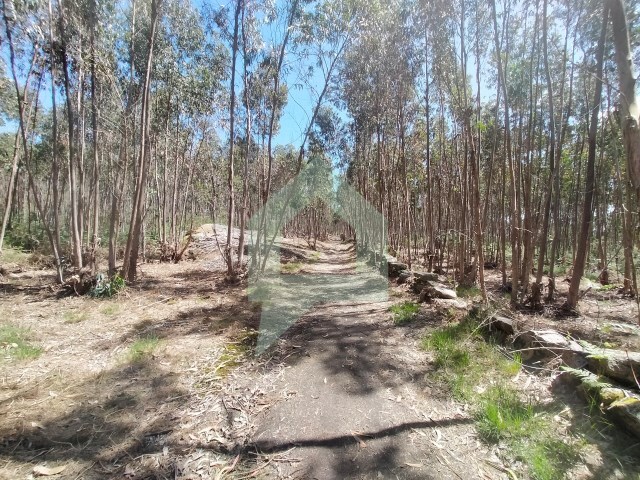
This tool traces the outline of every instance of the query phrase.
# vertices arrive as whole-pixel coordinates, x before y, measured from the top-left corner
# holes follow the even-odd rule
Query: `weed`
[[[298,272],[302,269],[302,264],[299,262],[291,262],[283,264],[282,263],[281,268],[282,272],[289,274],[293,274]]]
[[[30,344],[30,332],[25,329],[8,325],[0,326],[0,350],[4,351],[6,356],[20,360],[33,359],[37,358],[43,351],[41,347],[34,346]]]
[[[477,296],[481,295],[481,291],[478,287],[474,286],[465,286],[459,285],[456,289],[457,295],[462,298],[473,298]]]
[[[449,388],[453,397],[471,405],[479,436],[486,442],[500,442],[526,465],[532,478],[539,480],[562,478],[567,470],[579,460],[579,448],[573,444],[568,444],[554,438],[556,434],[549,425],[553,424],[550,413],[536,412],[535,404],[522,400],[508,380],[522,369],[522,356],[516,352],[512,358],[505,358],[492,344],[488,343],[477,331],[487,313],[480,310],[473,310],[459,322],[450,324],[437,330],[423,340],[423,347],[435,353],[434,362],[439,371],[440,378]]]
[[[113,296],[124,289],[126,286],[125,280],[117,274],[110,278],[102,274],[98,274],[96,281],[96,285],[91,289],[90,294],[91,296],[99,298],[109,298]]]
[[[580,459],[580,447],[576,444],[569,444],[557,439],[547,438],[532,442],[523,442],[519,448],[521,456],[529,466],[531,477],[536,480],[553,480],[564,477],[564,473],[574,464]]]
[[[476,413],[477,428],[481,437],[487,441],[494,442],[506,437],[519,437],[524,434],[534,413],[531,404],[526,404],[521,401],[515,391],[502,385],[498,385],[489,388],[480,398],[480,405]]]
[[[7,248],[5,247],[2,251],[1,256],[3,263],[12,263],[24,265],[28,264],[28,260],[31,254],[23,252],[20,248]]]
[[[409,322],[413,320],[420,309],[419,305],[413,302],[408,301],[401,304],[391,306],[390,309],[393,315],[393,320],[396,325],[401,325]]]
[[[153,335],[140,338],[133,343],[129,349],[128,355],[130,360],[133,362],[137,362],[142,360],[152,354],[154,350],[158,347],[159,343],[159,339]]]
[[[120,309],[119,305],[115,303],[111,303],[104,306],[99,312],[105,315],[110,316],[114,315],[118,313]]]
[[[63,317],[64,323],[71,324],[79,323],[84,321],[88,319],[89,317],[88,313],[83,311],[75,311],[71,310],[63,313]]]

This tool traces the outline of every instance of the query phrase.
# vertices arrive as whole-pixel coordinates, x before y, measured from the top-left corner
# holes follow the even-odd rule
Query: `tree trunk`
[[[601,101],[604,48],[609,11],[609,7],[606,3],[603,10],[603,17],[601,30],[596,53],[597,57],[596,61],[594,102],[591,111],[591,118],[589,128],[589,142],[585,188],[585,195],[582,214],[582,220],[575,261],[566,305],[572,309],[576,308],[579,298],[579,290],[580,282],[584,273],[591,230],[593,211],[593,203],[595,180],[595,163],[597,142],[598,122]]]

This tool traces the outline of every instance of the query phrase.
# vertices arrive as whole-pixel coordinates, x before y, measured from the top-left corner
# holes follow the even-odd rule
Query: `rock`
[[[498,330],[508,335],[513,335],[515,332],[514,324],[514,320],[506,317],[498,316],[494,316],[490,324],[489,328],[493,330]]]
[[[456,299],[436,299],[435,302],[438,307],[445,308],[452,308],[460,310],[468,310],[470,306],[469,301],[462,299],[458,298]]]
[[[600,348],[583,341],[579,342],[587,353],[586,359],[588,363],[588,368],[593,372],[605,375],[627,385],[639,388],[633,373],[640,381],[640,353],[636,352],[628,352],[619,350]]]
[[[411,278],[412,274],[411,272],[407,270],[402,270],[398,276],[398,282],[399,284],[403,284],[405,283]]]
[[[427,282],[425,286],[420,293],[420,302],[430,301],[432,299],[457,299],[457,295],[455,291],[441,284],[433,282]]]
[[[613,402],[608,408],[606,412],[617,424],[638,438],[640,438],[640,399],[633,397],[627,397]]]
[[[413,273],[415,281],[424,283],[430,281],[440,281],[440,278],[438,274],[434,273],[419,271],[413,272]]]
[[[412,288],[415,293],[419,293],[429,284],[435,282],[442,283],[443,279],[439,275],[435,273],[423,272],[413,272],[414,277],[412,285]]]
[[[520,334],[516,339],[515,343],[526,350],[522,352],[522,356],[523,360],[530,360],[534,357],[541,359],[550,359],[561,358],[564,364],[576,368],[581,368],[586,365],[586,352],[578,343],[553,330],[539,330],[541,331],[528,330]]]
[[[605,387],[600,390],[600,401],[606,406],[608,406],[615,402],[626,398],[625,392],[622,388],[609,387]]]
[[[582,370],[563,367],[563,372],[560,377],[568,379],[575,384],[576,382],[578,392],[589,401],[592,399],[597,401],[603,407],[606,414],[620,427],[626,430],[630,433],[640,438],[640,399],[633,393],[617,387],[610,383],[606,377],[596,375],[586,370]]]
[[[399,276],[401,272],[408,269],[408,265],[397,260],[393,259],[393,261],[387,261],[387,265],[388,273],[389,277],[394,278]]]

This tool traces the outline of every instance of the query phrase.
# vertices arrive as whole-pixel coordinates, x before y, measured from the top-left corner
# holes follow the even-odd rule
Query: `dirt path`
[[[257,430],[249,441],[249,447],[266,454],[285,452],[295,461],[277,463],[277,477],[309,479],[375,478],[434,479],[457,478],[500,478],[500,472],[492,471],[483,460],[492,457],[475,437],[470,416],[459,409],[445,396],[440,396],[429,380],[428,357],[417,346],[421,336],[421,330],[393,326],[388,309],[390,302],[365,303],[348,302],[320,305],[304,316],[280,340],[276,362],[280,361],[286,366],[272,387],[283,394],[277,403],[254,419]],[[337,272],[344,274],[346,265],[353,264],[354,257],[344,244],[324,244],[317,263],[303,267],[305,272],[329,275]]]

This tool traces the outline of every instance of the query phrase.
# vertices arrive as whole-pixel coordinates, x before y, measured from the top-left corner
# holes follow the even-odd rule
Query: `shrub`
[[[124,289],[126,286],[125,280],[121,276],[117,274],[110,278],[102,274],[98,274],[95,286],[91,289],[90,294],[92,297],[99,298],[108,298],[113,296]]]

